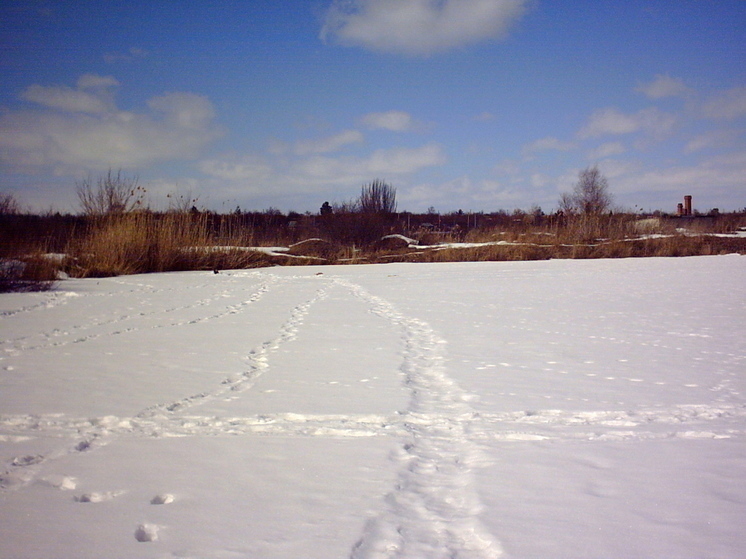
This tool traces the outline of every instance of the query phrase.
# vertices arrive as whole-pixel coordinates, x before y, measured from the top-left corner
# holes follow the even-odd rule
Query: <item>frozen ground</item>
[[[63,282],[54,293],[0,295],[0,557],[5,558],[493,558],[738,558],[746,555],[746,256],[692,258],[275,268],[252,271],[165,274]]]

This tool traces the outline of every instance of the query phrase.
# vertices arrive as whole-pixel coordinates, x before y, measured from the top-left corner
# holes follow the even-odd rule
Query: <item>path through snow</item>
[[[407,304],[374,293],[385,282],[401,285],[389,271],[437,271],[436,267],[370,267],[370,276],[354,268],[315,268],[228,272],[215,276],[179,274],[70,282],[67,291],[9,296],[1,301],[0,448],[4,462],[1,472],[0,557],[54,557],[55,531],[48,532],[9,509],[46,501],[49,490],[73,495],[65,504],[56,498],[52,513],[67,515],[59,531],[85,519],[68,505],[115,507],[101,534],[125,533],[132,544],[154,544],[129,548],[123,539],[104,542],[95,531],[84,534],[91,546],[75,556],[192,556],[237,557],[348,556],[356,558],[431,557],[496,558],[516,554],[516,534],[500,534],[507,520],[495,518],[493,502],[504,480],[490,479],[487,503],[481,496],[486,477],[477,473],[501,464],[500,444],[554,445],[642,443],[648,441],[739,441],[734,453],[742,458],[746,421],[742,378],[743,347],[718,362],[718,382],[708,386],[709,400],[601,409],[523,406],[502,412],[503,405],[489,408],[478,393],[465,390],[461,381],[475,382],[455,364],[443,331],[418,313],[404,311],[418,296],[409,289]],[[345,528],[342,533],[302,508],[310,480],[288,474],[298,488],[288,530],[275,532],[262,525],[235,532],[242,523],[233,517],[211,540],[227,542],[222,549],[200,547],[198,535],[219,513],[188,501],[189,491],[202,496],[199,478],[155,488],[136,504],[132,495],[137,482],[122,470],[149,457],[129,455],[130,464],[114,464],[106,487],[93,488],[85,476],[99,478],[89,467],[145,440],[191,439],[201,449],[209,438],[267,448],[248,465],[258,468],[282,451],[269,440],[288,445],[311,439],[317,454],[308,458],[308,469],[327,452],[338,453],[325,442],[362,440],[381,441],[365,450],[380,455],[384,469],[371,470],[340,448],[351,468],[339,462],[328,468],[363,487],[366,475],[371,479],[355,500],[335,521]],[[493,373],[486,395],[520,390],[521,376],[501,376],[502,365],[481,350],[480,374]],[[746,495],[736,491],[730,498],[736,512],[724,519],[724,530],[746,518]],[[603,366],[585,376],[613,381],[624,376]],[[173,454],[155,451],[151,458],[168,461],[183,450],[167,444]],[[628,385],[654,384],[641,372],[627,378]],[[593,556],[604,549],[593,548],[585,555],[557,548],[555,556]],[[329,494],[357,491],[340,478]],[[534,337],[537,323],[515,322]],[[318,496],[320,511],[332,511],[335,505]],[[578,360],[603,362],[603,355],[596,353]],[[246,519],[262,517],[252,502]],[[475,313],[481,301],[465,299]],[[736,557],[742,548],[714,556]],[[302,466],[286,463],[286,472]],[[740,260],[733,269],[743,275]],[[536,392],[524,399],[534,404]],[[708,351],[723,350],[716,342]]]

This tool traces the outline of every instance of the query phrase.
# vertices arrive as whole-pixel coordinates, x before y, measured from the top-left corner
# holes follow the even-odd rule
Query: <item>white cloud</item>
[[[0,164],[17,172],[36,172],[42,169],[52,169],[58,173],[73,173],[117,167],[133,169],[141,168],[160,161],[194,158],[203,147],[221,134],[213,122],[214,111],[209,99],[195,94],[179,92],[166,94],[147,101],[150,110],[143,112],[129,112],[120,110],[115,106],[113,89],[119,84],[114,78],[88,74],[81,77],[75,89],[65,86],[32,86],[23,91],[22,98],[38,106],[30,109],[6,112],[0,115]]]
[[[283,153],[275,156],[247,155],[239,157],[234,154],[228,154],[200,162],[199,169],[208,176],[221,180],[221,190],[240,189],[243,193],[250,192],[255,194],[271,192],[279,197],[306,192],[314,192],[335,187],[355,188],[359,185],[377,178],[388,180],[395,178],[401,179],[424,169],[444,164],[447,159],[441,147],[435,144],[427,144],[416,148],[396,148],[377,150],[363,157],[351,156],[333,156],[318,154],[307,156]]]
[[[664,75],[658,74],[652,82],[644,84],[640,84],[635,90],[644,94],[651,99],[656,99],[675,96],[680,96],[688,94],[691,90],[679,79],[670,77],[669,75]]]
[[[104,113],[113,109],[113,93],[112,88],[118,87],[119,83],[114,77],[85,74],[79,78],[76,89],[68,86],[50,86],[32,85],[26,88],[21,94],[22,99],[48,108],[61,111],[99,114]]]
[[[584,138],[609,134],[623,134],[635,132],[639,130],[640,126],[639,120],[632,115],[626,115],[613,108],[608,108],[595,111],[586,125],[580,130],[579,135]]]
[[[677,122],[677,117],[654,108],[645,109],[633,114],[625,114],[614,108],[596,110],[591,116],[588,122],[578,133],[580,138],[588,138],[609,135],[617,135],[644,132],[653,136],[660,137],[670,132]]]
[[[735,87],[718,94],[713,97],[705,104],[703,109],[705,116],[716,119],[733,120],[741,117],[746,116],[746,87]]]
[[[329,153],[335,152],[348,145],[357,143],[361,143],[365,140],[362,133],[356,130],[346,130],[329,137],[313,140],[305,140],[297,143],[294,150],[296,154],[301,155]]]
[[[368,162],[368,166],[373,174],[406,174],[415,172],[423,168],[442,165],[447,159],[440,146],[436,144],[428,144],[419,148],[399,148],[384,150],[378,150],[372,154]]]
[[[372,113],[363,116],[360,120],[366,126],[372,129],[383,129],[398,132],[404,132],[412,129],[414,122],[410,114],[406,112],[392,110],[392,111]]]
[[[630,191],[637,191],[641,188],[651,191],[689,193],[706,193],[723,192],[727,189],[740,188],[743,184],[743,178],[746,174],[746,151],[742,151],[729,154],[721,155],[706,159],[694,165],[661,168],[626,177],[622,187]]]
[[[537,188],[541,188],[551,183],[551,178],[543,173],[533,173],[530,177],[530,183],[532,187]]]
[[[103,113],[110,109],[108,105],[99,97],[84,91],[74,89],[67,87],[48,87],[37,85],[32,85],[22,92],[21,96],[24,100],[44,106],[49,108],[72,112],[91,113]]]
[[[420,183],[398,191],[398,196],[402,203],[411,211],[423,211],[431,205],[441,212],[454,211],[460,209],[465,212],[490,210],[517,204],[526,194],[519,188],[508,187],[495,180],[475,180],[468,176],[461,176],[443,183]]]
[[[213,158],[201,161],[198,166],[201,172],[207,175],[218,178],[231,181],[254,180],[262,180],[272,175],[273,171],[272,167],[263,157],[255,155],[246,155],[242,157],[230,156],[224,156],[221,158]]]
[[[191,129],[200,130],[205,128],[213,119],[215,115],[212,104],[206,97],[186,92],[175,92],[152,98],[147,103],[152,110],[162,113],[168,122],[181,129]]]
[[[414,55],[428,55],[484,40],[504,37],[513,23],[526,11],[529,0],[335,0],[327,12],[321,35],[322,40],[332,39],[345,46],[357,46],[376,51]]]
[[[743,131],[739,132],[732,130],[711,130],[693,138],[687,143],[684,149],[685,153],[691,153],[710,148],[715,148],[726,147],[732,144]]]
[[[328,182],[357,182],[361,180],[370,180],[370,177],[384,177],[414,173],[425,168],[445,164],[446,158],[441,147],[435,144],[428,144],[417,148],[397,148],[376,150],[370,156],[363,158],[354,157],[344,158],[336,158],[317,156],[299,162],[296,167],[300,174],[312,179]]]

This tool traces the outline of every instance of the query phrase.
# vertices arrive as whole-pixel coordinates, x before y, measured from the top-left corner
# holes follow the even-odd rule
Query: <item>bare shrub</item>
[[[367,247],[376,242],[390,230],[390,220],[386,215],[371,213],[336,213],[319,216],[319,225],[323,234],[337,243],[357,247]]]
[[[15,197],[12,193],[0,192],[0,215],[16,215],[21,213],[20,205]]]
[[[85,215],[98,217],[126,213],[138,209],[143,209],[143,199],[146,191],[139,185],[138,177],[125,177],[120,169],[115,175],[110,169],[106,176],[99,177],[95,184],[90,177],[84,180],[76,186],[76,193],[82,210]]]
[[[168,211],[172,213],[188,213],[191,211],[198,211],[196,205],[199,200],[199,196],[192,196],[191,192],[185,193],[169,193],[165,196],[168,200]]]

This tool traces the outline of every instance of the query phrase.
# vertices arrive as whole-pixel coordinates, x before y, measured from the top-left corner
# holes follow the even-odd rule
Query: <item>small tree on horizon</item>
[[[376,179],[371,183],[362,187],[359,202],[359,212],[369,214],[391,214],[395,213],[397,208],[396,195],[396,188],[383,181]]]
[[[11,193],[7,192],[0,192],[0,215],[13,215],[21,213],[20,205],[17,200],[15,196]]]
[[[612,196],[609,192],[608,180],[599,170],[597,165],[585,169],[579,173],[579,179],[571,193],[562,193],[559,200],[559,209],[565,213],[576,214],[597,215],[609,211],[612,203]]]

